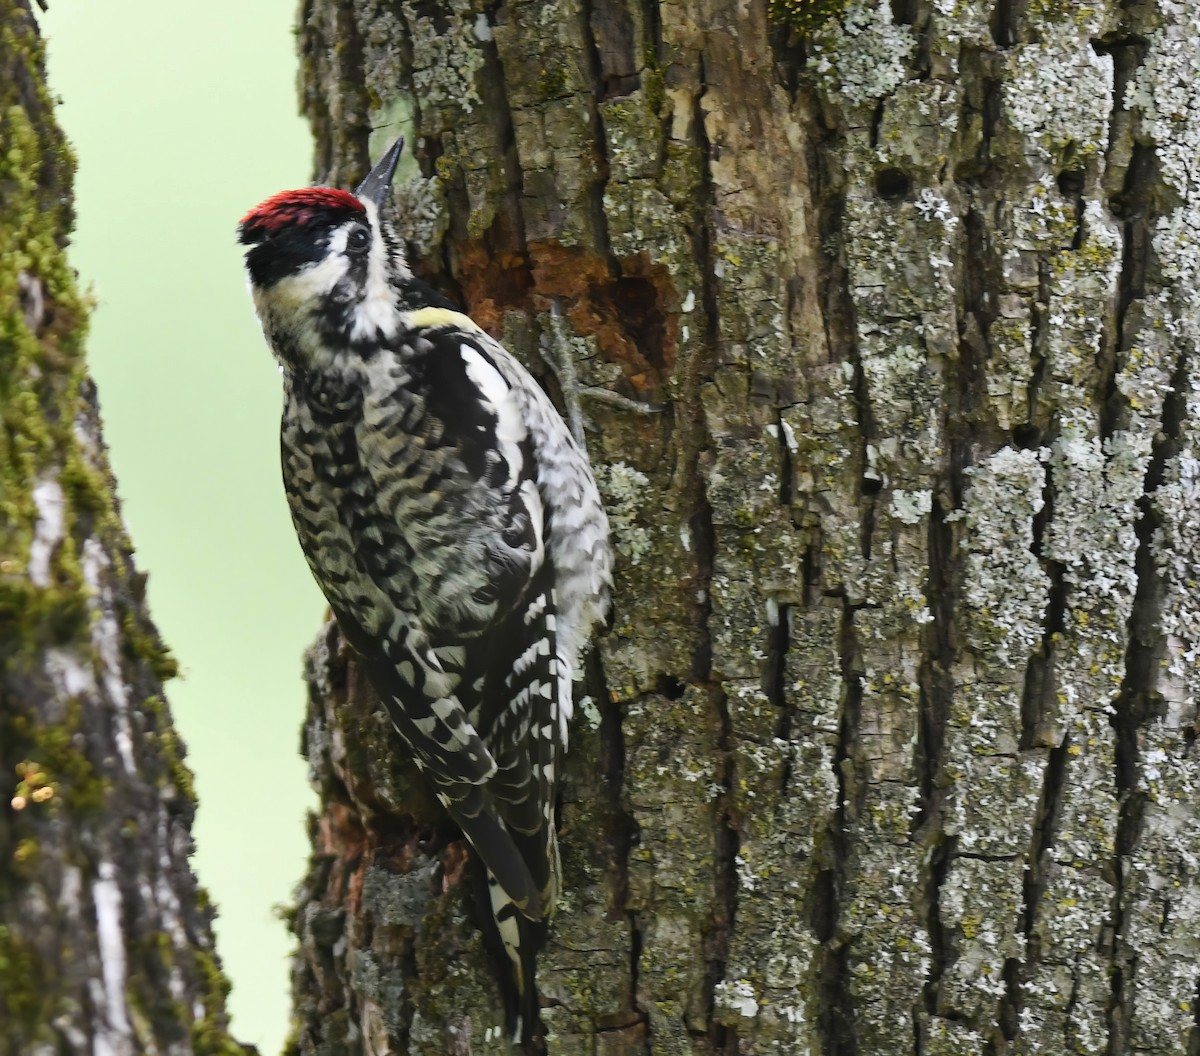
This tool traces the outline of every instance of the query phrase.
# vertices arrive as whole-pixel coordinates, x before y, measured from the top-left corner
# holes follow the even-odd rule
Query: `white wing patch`
[[[510,386],[496,368],[471,345],[465,343],[459,346],[467,373],[479,390],[481,403],[496,416],[496,439],[509,470],[507,486],[511,488],[516,483],[522,463],[522,456],[518,445],[527,437],[527,431],[520,409],[512,395]]]
[[[541,497],[535,482],[531,480],[527,480],[522,483],[520,490],[523,503],[528,513],[535,536],[535,546],[534,550],[535,568],[540,568],[543,559],[544,551],[543,529],[544,525],[544,509]],[[530,618],[527,613],[526,622],[528,623]]]

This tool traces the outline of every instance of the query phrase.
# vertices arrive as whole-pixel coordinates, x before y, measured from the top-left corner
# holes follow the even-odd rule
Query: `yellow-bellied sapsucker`
[[[553,807],[572,705],[572,678],[582,647],[607,608],[612,575],[607,522],[588,461],[541,388],[509,352],[409,271],[397,234],[381,216],[403,143],[394,145],[354,193],[323,187],[277,193],[249,212],[238,227],[257,315],[283,375],[282,465],[293,521],[310,567],[408,751],[486,867],[493,948],[499,940],[511,1028],[527,1039],[537,1028],[534,956],[561,885]]]

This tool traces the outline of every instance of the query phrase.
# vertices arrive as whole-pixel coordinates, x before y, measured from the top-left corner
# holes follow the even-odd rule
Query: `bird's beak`
[[[381,211],[392,182],[404,145],[404,139],[402,135],[388,150],[354,192],[358,198],[369,200]]]

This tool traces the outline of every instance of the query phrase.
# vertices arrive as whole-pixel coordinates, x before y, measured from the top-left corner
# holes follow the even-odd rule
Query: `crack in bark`
[[[939,783],[950,711],[955,689],[952,672],[957,656],[952,629],[955,609],[954,533],[941,502],[935,502],[931,510],[929,528],[929,584],[926,596],[934,617],[925,631],[919,675],[919,702],[920,712],[916,750],[921,800],[912,824],[913,835],[929,848],[922,884],[931,954],[923,992],[925,1011],[930,1018],[938,1015],[941,980],[953,961],[954,949],[941,917],[940,896],[958,841],[944,832],[945,789]],[[961,507],[961,498],[953,501],[952,509]]]
[[[1168,461],[1177,453],[1185,408],[1186,356],[1180,355],[1163,408],[1161,428],[1154,441],[1144,479],[1135,528],[1137,547],[1134,563],[1137,585],[1128,623],[1124,677],[1115,699],[1111,722],[1115,732],[1114,775],[1119,807],[1116,842],[1112,865],[1114,879],[1109,955],[1111,990],[1107,1013],[1109,1056],[1122,1056],[1128,1047],[1136,957],[1125,945],[1127,919],[1125,862],[1138,843],[1147,794],[1138,788],[1139,762],[1138,732],[1158,707],[1157,669],[1162,640],[1154,622],[1161,607],[1162,586],[1151,547],[1160,521],[1154,506],[1154,495],[1162,483]],[[1129,424],[1132,408],[1117,386],[1117,375],[1132,346],[1138,324],[1131,317],[1133,306],[1147,294],[1147,265],[1152,256],[1153,229],[1161,188],[1154,145],[1134,140],[1126,166],[1109,165],[1113,183],[1120,178],[1120,187],[1108,186],[1108,209],[1122,225],[1122,253],[1114,331],[1102,346],[1102,378],[1101,435],[1106,441]],[[1114,67],[1113,114],[1109,129],[1110,159],[1114,148],[1133,135],[1133,116],[1123,108],[1127,87],[1146,58],[1147,42],[1133,37],[1092,43],[1097,53],[1111,55]]]
[[[1200,1056],[1200,981],[1198,979],[1196,993],[1193,999],[1193,1015],[1194,1025],[1189,1035],[1188,1041],[1187,1056]]]
[[[1072,1031],[1074,1013],[1080,1001],[1079,993],[1081,981],[1081,972],[1079,966],[1079,959],[1077,955],[1072,966],[1071,977],[1072,982],[1070,994],[1064,1007],[1063,1024],[1063,1039],[1064,1051],[1068,1051],[1073,1040]]]
[[[855,1009],[851,993],[850,938],[839,934],[842,896],[850,866],[850,831],[860,806],[858,802],[861,791],[854,769],[859,747],[858,734],[863,694],[860,649],[854,619],[855,608],[844,596],[839,641],[839,662],[843,686],[841,713],[833,763],[838,792],[838,804],[833,822],[826,828],[825,866],[815,879],[812,926],[821,946],[815,959],[818,1005],[817,1029],[827,1056],[857,1056],[858,1048],[855,1026]]]
[[[825,596],[840,598],[842,607],[838,645],[842,693],[838,728],[832,762],[837,790],[837,807],[827,825],[816,833],[810,924],[819,945],[813,960],[812,987],[816,1001],[815,1030],[825,1056],[856,1056],[858,1049],[851,957],[854,936],[841,933],[843,902],[852,868],[854,826],[866,790],[856,769],[861,750],[860,729],[863,694],[862,659],[854,613],[864,606],[851,596],[851,584],[835,583],[823,590]],[[812,187],[820,249],[820,305],[826,347],[830,360],[850,364],[850,394],[857,431],[859,548],[864,559],[870,560],[877,499],[884,484],[871,464],[870,451],[878,432],[858,340],[856,311],[844,247],[846,200],[845,175],[839,159],[838,133],[833,131],[811,149]],[[886,170],[877,176],[876,189],[885,199],[893,186],[891,175],[895,171],[900,186],[911,187],[911,177],[898,170]],[[806,596],[809,582],[819,577],[819,565],[806,556]],[[883,112],[877,109],[873,126],[877,135]]]
[[[809,44],[808,39],[789,26],[768,18],[767,32],[773,60],[773,81],[786,92],[790,103],[795,106],[802,90],[810,87],[804,78],[807,62]]]
[[[998,317],[998,307],[995,302],[995,292],[999,287],[999,274],[984,218],[977,202],[973,201],[966,212],[964,225],[967,239],[964,261],[962,294],[964,313],[960,329],[963,347],[960,352],[969,350],[973,355],[971,359],[964,358],[964,393],[980,391],[985,373],[983,364],[992,357],[990,330]]]
[[[1134,335],[1128,333],[1130,307],[1146,295],[1146,266],[1152,254],[1153,225],[1150,218],[1154,210],[1155,189],[1159,184],[1157,156],[1153,145],[1134,141],[1124,171],[1112,164],[1112,148],[1122,141],[1123,128],[1132,120],[1123,105],[1127,90],[1144,59],[1147,44],[1143,41],[1122,39],[1106,43],[1093,42],[1094,51],[1111,56],[1114,71],[1112,116],[1109,133],[1109,168],[1106,173],[1120,174],[1121,186],[1109,189],[1108,204],[1111,215],[1121,222],[1122,253],[1113,333],[1105,333],[1100,356],[1102,404],[1100,410],[1100,437],[1107,441],[1119,429],[1128,427],[1130,409],[1128,401],[1117,388],[1117,377],[1120,365],[1129,351]]]
[[[713,657],[711,584],[716,555],[716,532],[700,454],[714,445],[707,429],[700,391],[703,375],[711,375],[711,358],[703,363],[694,356],[681,373],[679,402],[686,412],[676,418],[681,448],[697,455],[678,467],[673,493],[678,505],[691,496],[689,526],[696,554],[696,585],[702,600],[697,604],[697,631],[691,678],[706,687],[717,723],[717,742],[714,746],[722,792],[714,820],[714,925],[705,945],[705,1032],[714,1051],[737,1051],[737,1031],[715,1021],[715,988],[723,979],[736,918],[737,902],[737,856],[741,840],[731,811],[733,794],[732,725],[727,698],[722,688],[713,682]],[[704,315],[704,351],[712,358],[719,343],[719,290],[711,266],[716,200],[712,179],[713,149],[707,135],[703,100],[708,88],[703,53],[698,56],[698,89],[694,101],[692,131],[701,159],[696,225],[691,232],[697,262],[701,262],[701,298]]]
[[[1074,209],[1074,227],[1070,249],[1075,252],[1081,248],[1085,234],[1084,211],[1085,207],[1084,194],[1086,183],[1086,172],[1081,168],[1067,168],[1059,172],[1056,178],[1056,184],[1061,194],[1072,201]]]
[[[609,691],[604,670],[597,650],[592,648],[585,659],[587,684],[594,699],[600,702],[600,736],[601,787],[605,794],[606,836],[610,848],[606,857],[611,904],[623,913],[630,929],[630,950],[628,1007],[641,1023],[648,1023],[648,1017],[638,1002],[640,960],[644,939],[638,914],[628,908],[629,876],[629,857],[637,832],[636,820],[624,801],[626,749],[619,702]],[[643,1036],[643,1051],[649,1053],[649,1037]],[[624,1024],[621,1029],[627,1029],[630,1024]]]
[[[793,715],[787,703],[786,684],[787,657],[790,646],[790,620],[791,606],[771,599],[768,604],[774,606],[775,621],[771,628],[766,669],[766,685],[767,697],[778,713],[775,736],[779,741],[791,743]],[[793,768],[794,754],[789,751],[785,757],[780,776],[780,802],[787,797]]]
[[[789,427],[785,421],[780,410],[776,416],[777,437],[780,451],[780,473],[779,502],[784,512],[790,516],[790,511],[793,495],[793,475],[794,469],[791,448],[788,437]]]
[[[1018,34],[1023,26],[1028,0],[997,0],[988,24],[994,42],[1000,49],[1007,49],[1022,41]]]
[[[1024,957],[1008,957],[1003,968],[1004,993],[997,1004],[995,1030],[1007,1043],[1017,1037],[1024,1002],[1023,983],[1041,957],[1033,928],[1046,883],[1044,859],[1055,843],[1070,737],[1065,733],[1058,744],[1046,744],[1049,731],[1043,726],[1047,711],[1052,711],[1057,693],[1055,666],[1056,642],[1065,627],[1067,604],[1066,568],[1062,562],[1044,558],[1045,535],[1053,519],[1057,499],[1052,472],[1048,466],[1044,470],[1043,506],[1033,518],[1031,551],[1040,561],[1049,583],[1040,648],[1029,656],[1020,706],[1022,727],[1019,748],[1023,751],[1049,747],[1043,775],[1043,787],[1033,826],[1022,886],[1022,903],[1014,931],[1025,935]],[[1003,1045],[994,1037],[987,1050],[996,1053],[1004,1051]],[[1044,261],[1039,261],[1039,280],[1048,286],[1048,279],[1043,279]]]
[[[1028,450],[1036,450],[1043,445],[1050,423],[1041,410],[1041,394],[1046,375],[1048,359],[1046,352],[1050,335],[1049,308],[1051,293],[1050,264],[1046,254],[1039,254],[1037,261],[1038,290],[1030,311],[1030,353],[1033,367],[1026,388],[1026,421],[1013,427],[1013,441],[1016,446]],[[1039,523],[1036,518],[1034,527],[1036,544],[1040,547]],[[1040,522],[1042,529],[1048,519],[1044,518]]]
[[[1114,703],[1112,722],[1116,735],[1115,780],[1120,806],[1113,866],[1115,881],[1112,915],[1112,944],[1110,952],[1112,995],[1108,1011],[1110,1056],[1121,1056],[1126,1050],[1133,1002],[1132,979],[1136,972],[1136,955],[1124,947],[1126,920],[1124,863],[1138,845],[1148,794],[1139,787],[1140,755],[1138,743],[1140,728],[1156,715],[1161,705],[1157,676],[1163,643],[1156,616],[1162,609],[1162,584],[1153,553],[1153,543],[1161,521],[1154,504],[1154,495],[1163,483],[1168,462],[1177,455],[1182,445],[1181,432],[1186,413],[1185,393],[1188,387],[1188,364],[1186,355],[1181,353],[1172,376],[1170,392],[1164,401],[1161,429],[1155,439],[1145,477],[1136,530],[1138,544],[1135,559],[1137,588],[1128,626],[1125,673]]]
[[[738,1053],[737,1028],[714,1021],[715,990],[724,977],[736,921],[738,886],[736,862],[740,847],[740,836],[732,813],[735,773],[732,748],[732,725],[726,693],[718,685],[709,690],[719,723],[717,751],[723,766],[719,779],[723,789],[714,846],[714,891],[715,927],[707,955],[709,963],[706,975],[707,1029],[715,1052]]]
[[[479,44],[487,75],[477,78],[485,105],[485,113],[489,116],[496,135],[503,168],[509,179],[503,193],[505,204],[504,212],[509,217],[516,246],[523,255],[528,255],[523,211],[521,205],[524,189],[524,172],[518,152],[515,125],[509,99],[505,66],[494,34]],[[494,24],[496,11],[501,4],[495,3],[490,8],[486,16],[490,24]],[[464,218],[470,215],[469,205],[464,205],[459,215]],[[443,240],[443,255],[449,252],[449,243]],[[430,142],[440,142],[440,137],[427,137]]]
[[[1057,690],[1055,671],[1056,642],[1066,627],[1067,599],[1066,565],[1060,561],[1044,557],[1046,533],[1053,520],[1056,503],[1056,492],[1052,470],[1047,465],[1044,469],[1043,500],[1042,507],[1033,517],[1031,551],[1038,560],[1048,580],[1047,601],[1043,616],[1043,632],[1039,649],[1031,653],[1026,666],[1025,681],[1021,699],[1021,720],[1022,726],[1019,748],[1025,750],[1039,747],[1054,748],[1055,744],[1047,740],[1048,732],[1042,726],[1047,711],[1053,713]]]
[[[650,98],[650,89],[647,85],[645,74],[649,70],[662,77],[664,46],[661,13],[657,0],[640,0],[642,20],[641,55],[642,61],[638,68],[640,83]],[[660,100],[658,108],[659,130],[658,150],[660,159],[666,159],[671,135],[671,123],[667,109]]]
[[[845,361],[851,365],[850,389],[854,405],[857,429],[861,442],[859,489],[860,518],[859,549],[864,560],[870,560],[876,517],[876,503],[884,485],[882,478],[871,465],[870,452],[878,434],[869,387],[858,345],[856,314],[846,261],[841,251],[824,252],[826,247],[843,246],[845,195],[840,185],[825,195],[823,188],[814,185],[814,195],[818,198],[817,213],[819,238],[823,253],[819,259],[827,263],[822,269],[822,318],[827,348],[831,357],[840,349],[845,351]],[[812,171],[824,173],[819,164]],[[907,174],[899,173],[904,180],[908,181]],[[896,170],[884,170],[883,175]]]
[[[1016,929],[1025,939],[1024,958],[1009,958],[1004,965],[1005,995],[1001,998],[997,1011],[997,1028],[1007,1041],[1017,1038],[1024,1001],[1023,983],[1041,960],[1041,951],[1035,925],[1046,886],[1046,859],[1055,845],[1062,806],[1062,795],[1071,742],[1070,734],[1065,734],[1060,743],[1049,751],[1044,771],[1043,786],[1031,839],[1022,886],[1022,905]],[[1077,987],[1078,978],[1076,973],[1074,979]]]
[[[589,79],[595,89],[588,98],[588,111],[596,159],[595,178],[588,187],[589,210],[596,252],[608,259],[610,272],[614,278],[622,273],[613,255],[604,203],[605,191],[611,175],[604,121],[598,108],[606,81],[600,43],[597,38],[597,11],[596,0],[580,0],[580,16],[584,22],[579,33],[586,46]]]
[[[886,104],[883,98],[876,105],[872,113],[872,117],[870,126],[869,145],[873,149],[878,147],[879,139],[879,134],[886,111]]]
[[[593,80],[600,93],[599,98],[606,99],[626,96],[638,90],[642,85],[640,65],[636,54],[634,41],[635,29],[629,9],[622,0],[589,0],[587,18],[590,38],[597,62]]]
[[[954,177],[966,193],[964,269],[958,304],[958,359],[946,373],[942,403],[942,429],[949,458],[945,474],[939,480],[929,522],[926,597],[934,618],[922,634],[917,761],[921,800],[911,831],[929,849],[922,879],[926,927],[932,948],[919,1011],[915,1010],[918,1053],[928,1045],[926,1020],[964,1021],[961,1014],[943,1006],[942,983],[959,957],[952,931],[942,921],[941,892],[958,852],[958,838],[945,834],[943,814],[946,790],[939,785],[951,706],[955,692],[953,670],[959,655],[954,628],[959,585],[955,557],[956,537],[948,514],[963,507],[966,475],[985,430],[998,445],[1010,438],[986,426],[981,415],[986,402],[987,364],[992,355],[990,329],[998,317],[1002,270],[989,236],[987,203],[997,176],[991,146],[1002,118],[1001,81],[994,73],[998,53],[965,48],[963,58],[964,101],[963,128],[978,120],[979,138],[975,156],[958,164]],[[1010,36],[1015,40],[1020,1],[1001,2],[997,6],[1001,47]],[[1027,423],[1018,423],[1012,437],[1019,446],[1039,446],[1041,434]],[[1028,395],[1031,419],[1036,408],[1038,375]],[[963,854],[963,858],[1012,861],[1007,857]]]
[[[495,143],[494,150],[499,162],[497,166],[506,178],[504,187],[496,191],[496,212],[488,229],[479,240],[490,258],[509,250],[520,264],[502,269],[493,279],[492,293],[498,295],[503,303],[523,304],[533,284],[523,207],[524,173],[518,150],[515,124],[509,100],[508,76],[498,37],[493,33],[488,39],[478,42],[484,73],[476,78],[486,124]],[[476,240],[469,234],[467,220],[473,214],[466,183],[461,174],[446,183],[445,190],[451,237],[439,239],[439,266],[448,286],[453,282],[452,300],[471,308],[469,269],[481,267],[478,262],[463,258],[462,249]],[[434,176],[443,145],[441,132],[423,135],[413,149],[422,160],[422,174],[427,178]],[[556,373],[552,371],[537,377],[559,406],[567,404]],[[496,25],[503,0],[488,0],[482,13],[489,25]],[[413,92],[414,128],[422,130],[419,94]],[[404,46],[411,47],[412,29],[403,37]]]
[[[955,856],[958,839],[940,832],[940,818],[938,840],[931,849],[926,880],[927,928],[931,946],[930,964],[923,990],[923,997],[926,1014],[931,1018],[941,1015],[940,1002],[941,979],[954,962],[956,952],[941,917],[940,892]]]
[[[713,929],[705,942],[705,1011],[706,1031],[715,1052],[737,1052],[737,1030],[715,1021],[715,991],[724,976],[736,920],[738,883],[736,861],[740,846],[740,837],[732,811],[735,774],[732,748],[733,734],[727,696],[720,684],[713,682],[711,633],[707,631],[711,617],[711,581],[715,558],[716,537],[705,479],[697,476],[700,500],[691,525],[696,543],[698,578],[704,584],[703,625],[704,655],[696,658],[703,666],[694,671],[697,681],[706,686],[717,723],[717,734],[714,754],[717,762],[716,779],[722,789],[715,817]]]
[[[1128,333],[1130,307],[1146,295],[1146,265],[1152,254],[1153,227],[1148,214],[1147,185],[1157,180],[1157,162],[1153,146],[1139,144],[1134,147],[1122,192],[1110,200],[1111,213],[1122,223],[1122,259],[1119,277],[1115,332],[1111,340],[1111,352],[1102,362],[1104,377],[1104,401],[1101,420],[1102,435],[1106,440],[1120,428],[1127,427],[1130,410],[1128,400],[1117,388],[1117,377],[1120,363],[1128,352],[1134,335]]]
[[[997,70],[1003,70],[1003,55],[995,51],[966,46],[962,53],[961,68],[964,91],[960,122],[961,127],[969,132],[978,119],[980,140],[974,157],[964,157],[956,163],[954,170],[955,181],[965,185],[988,186],[995,184],[995,164],[991,154],[991,145],[1002,117],[1003,101],[1003,81]]]
[[[716,203],[711,168],[713,161],[711,144],[708,139],[702,102],[707,88],[702,54],[699,58],[699,90],[694,101],[692,118],[693,134],[702,159],[697,208],[698,223],[692,232],[696,260],[701,262],[701,302],[704,314],[704,349],[709,359],[702,363],[694,356],[680,379],[680,402],[687,412],[678,424],[683,449],[696,453],[681,467],[677,476],[679,494],[696,496],[689,524],[696,543],[697,580],[704,599],[700,604],[697,651],[694,660],[694,678],[705,683],[712,678],[711,583],[716,551],[715,528],[704,475],[701,469],[700,453],[713,448],[713,440],[708,430],[700,391],[702,376],[711,376],[713,359],[720,340],[720,302],[717,282],[711,266],[714,238],[711,228],[715,220]]]
[[[940,826],[942,795],[937,782],[953,690],[951,673],[956,658],[951,629],[954,616],[953,561],[953,531],[941,502],[935,502],[931,508],[928,533],[929,568],[925,595],[934,618],[926,624],[922,645],[922,660],[918,678],[920,716],[916,749],[921,798],[920,810],[914,817],[912,831],[914,835]]]

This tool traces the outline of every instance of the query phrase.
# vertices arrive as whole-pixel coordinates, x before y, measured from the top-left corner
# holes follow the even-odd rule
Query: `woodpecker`
[[[612,580],[608,525],[588,459],[541,388],[510,352],[410,271],[397,231],[382,216],[403,145],[398,139],[354,192],[314,186],[275,194],[247,213],[237,228],[258,320],[283,377],[282,470],[293,522],[310,568],[405,748],[485,867],[485,936],[498,951],[510,1029],[527,1042],[538,1027],[534,958],[561,887],[554,799],[573,706],[572,684],[581,651],[608,608]]]

